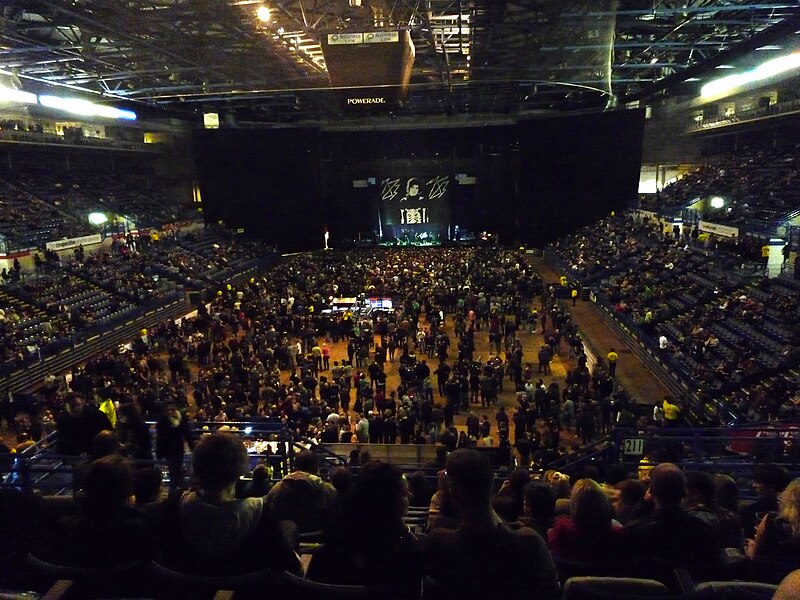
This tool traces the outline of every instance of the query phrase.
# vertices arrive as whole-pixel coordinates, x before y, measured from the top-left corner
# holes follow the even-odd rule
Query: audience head
[[[565,499],[570,497],[570,480],[569,475],[553,470],[545,471],[544,477],[547,482],[552,488],[555,491],[557,498],[561,498]]]
[[[241,475],[247,472],[247,452],[240,438],[233,433],[218,432],[202,437],[194,449],[192,458],[193,476],[201,490],[212,492],[220,492],[238,480]]]
[[[159,499],[161,491],[163,475],[160,469],[153,467],[135,469],[133,493],[137,505],[141,505],[155,502]]]
[[[330,482],[336,490],[340,497],[344,497],[351,487],[352,481],[352,473],[346,466],[337,466],[332,469],[329,476]]]
[[[678,507],[686,494],[686,478],[683,472],[677,465],[670,463],[662,463],[653,468],[650,474],[650,483],[647,494],[654,500],[657,509],[666,509]]]
[[[524,493],[524,512],[526,516],[536,519],[544,521],[552,519],[555,513],[556,499],[557,499],[555,491],[546,483],[542,481],[532,481],[525,486]]]
[[[800,538],[800,478],[796,478],[790,482],[778,496],[779,510],[780,515],[790,526],[794,537]]]
[[[367,530],[377,523],[387,525],[402,525],[402,519],[408,509],[408,486],[402,473],[396,466],[385,463],[374,461],[364,466],[359,475],[351,484],[345,505],[347,512]]]
[[[753,484],[759,496],[768,497],[774,497],[783,490],[790,481],[790,477],[786,469],[778,465],[770,464],[756,466],[753,472]]]
[[[697,471],[691,471],[686,473],[686,496],[685,501],[688,506],[692,506],[703,505],[712,509],[715,507],[715,489],[713,477],[708,473]]]
[[[269,477],[269,471],[266,465],[262,463],[255,466],[251,474],[251,477],[254,483],[262,483],[266,481]]]
[[[739,509],[738,504],[739,494],[738,487],[734,479],[725,474],[714,474],[715,498],[715,503],[717,507],[722,507],[737,513]]]
[[[302,450],[295,455],[294,462],[294,470],[303,472],[314,475],[318,474],[319,466],[317,455],[309,450]]]
[[[107,512],[124,507],[129,501],[133,492],[133,472],[130,464],[125,458],[114,455],[110,455],[91,462],[87,467],[82,478],[82,503],[89,513]]]
[[[514,496],[522,498],[525,486],[530,482],[530,475],[528,469],[520,467],[515,469],[512,472],[509,477],[509,485]]]
[[[119,453],[119,443],[116,433],[110,430],[103,430],[95,435],[92,442],[92,457],[99,458]]]
[[[570,514],[576,526],[582,530],[596,530],[610,527],[612,515],[610,499],[601,486],[594,480],[586,478],[577,481],[573,487],[570,498]]]
[[[627,479],[616,484],[612,502],[615,518],[624,525],[644,515],[647,507],[644,497],[647,490],[647,484],[643,481],[635,479]]]
[[[407,480],[410,496],[410,502],[411,506],[428,506],[435,490],[429,481],[425,472],[420,470],[413,473],[407,476]]]
[[[488,509],[490,505],[494,475],[487,459],[478,452],[472,449],[461,448],[449,454],[447,461],[446,473],[450,495],[459,512],[474,510]]]

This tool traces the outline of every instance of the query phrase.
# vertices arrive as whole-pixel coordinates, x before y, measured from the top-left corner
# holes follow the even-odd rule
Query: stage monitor
[[[369,302],[372,309],[381,310],[393,310],[393,302],[391,298],[369,298]]]

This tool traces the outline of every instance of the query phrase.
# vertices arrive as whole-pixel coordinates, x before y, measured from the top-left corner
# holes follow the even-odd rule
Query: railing
[[[771,118],[793,114],[800,112],[800,98],[786,102],[782,102],[765,107],[761,107],[745,111],[738,112],[729,116],[720,116],[698,122],[694,122],[689,125],[687,131],[692,133],[750,122],[760,119]]]
[[[618,428],[612,434],[613,443],[618,450],[618,462],[631,470],[636,470],[643,459],[653,464],[660,462],[675,462],[685,469],[727,473],[748,482],[754,465],[766,463],[783,465],[791,474],[797,475],[800,462],[800,425],[784,423],[766,423],[724,428],[675,428],[669,427],[629,428]]]

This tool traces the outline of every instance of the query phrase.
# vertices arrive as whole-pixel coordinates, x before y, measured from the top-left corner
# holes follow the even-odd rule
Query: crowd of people
[[[95,162],[91,164],[89,171],[74,170],[65,172],[61,165],[48,161],[18,165],[0,179],[0,233],[12,250],[41,246],[50,241],[87,235],[98,232],[98,228],[88,222],[86,215],[96,212],[133,223],[140,228],[160,227],[166,224],[194,219],[192,211],[170,200],[158,177],[143,174],[111,172]]]
[[[729,256],[677,232],[664,231],[658,222],[626,215],[609,218],[564,238],[552,248],[570,273],[584,285],[597,289],[601,301],[608,303],[617,318],[633,328],[686,383],[689,389],[706,399],[724,399],[744,418],[759,420],[777,417],[778,409],[797,394],[798,384],[791,372],[800,362],[800,330],[797,325],[798,300],[796,283],[789,279],[754,278],[749,274],[738,273]],[[753,391],[766,389],[774,393],[757,401],[747,399]]]
[[[706,220],[733,225],[744,224],[753,219],[775,220],[788,214],[800,204],[800,197],[797,192],[798,172],[797,164],[800,158],[797,147],[766,150],[737,152],[735,156],[731,156],[700,167],[667,186],[645,208],[660,210],[666,207],[686,207],[700,200],[721,196],[726,204],[718,209],[707,204],[701,217]]]
[[[0,371],[7,372],[55,354],[83,339],[96,334],[97,327],[124,319],[131,320],[176,296],[180,285],[187,291],[195,290],[202,294],[220,280],[232,276],[245,265],[271,254],[262,244],[233,239],[214,230],[178,232],[174,227],[161,231],[114,238],[110,244],[87,249],[81,245],[62,255],[50,250],[35,253],[32,267],[25,271],[17,258],[11,270],[3,269],[0,308],[0,334],[4,341],[0,358]]]
[[[484,454],[464,447],[448,453],[434,487],[421,472],[407,475],[393,465],[365,458],[352,466],[336,467],[327,481],[319,476],[318,454],[305,450],[294,456],[293,469],[270,488],[254,472],[252,482],[242,488],[239,478],[249,472],[247,451],[238,433],[223,430],[204,434],[192,448],[192,486],[160,500],[158,472],[134,464],[120,454],[120,445],[110,430],[95,437],[93,451],[75,468],[75,503],[55,513],[45,498],[25,498],[25,516],[7,530],[16,534],[11,545],[65,566],[113,569],[152,562],[190,576],[234,576],[266,570],[289,573],[327,584],[371,586],[374,593],[397,599],[418,599],[425,579],[425,597],[462,598],[560,598],[560,583],[575,574],[649,577],[672,585],[673,569],[683,568],[696,579],[735,578],[777,583],[800,565],[800,479],[792,480],[784,468],[766,463],[752,473],[757,500],[744,504],[737,501],[737,486],[729,476],[684,470],[672,463],[660,463],[634,475],[619,466],[588,467],[572,476],[549,470],[541,476],[519,467],[501,485]],[[406,517],[411,507],[427,509],[427,521],[410,528]],[[316,541],[313,556],[300,560],[304,538]]]

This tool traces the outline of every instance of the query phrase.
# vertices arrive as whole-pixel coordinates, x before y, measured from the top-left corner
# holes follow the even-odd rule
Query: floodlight
[[[256,15],[259,20],[265,23],[270,21],[271,15],[271,10],[267,6],[261,5],[256,11]]]
[[[706,98],[720,95],[734,91],[744,85],[766,79],[800,67],[800,51],[795,53],[776,58],[765,62],[755,68],[740,74],[728,76],[711,82],[703,86],[701,90],[701,96]]]
[[[105,214],[97,212],[93,212],[88,215],[88,219],[91,224],[96,225],[101,225],[107,222],[109,220]]]
[[[35,94],[2,86],[0,86],[0,102],[11,102],[29,104],[36,104],[37,100]]]
[[[710,203],[713,208],[718,209],[722,208],[725,204],[725,200],[721,197],[716,196],[710,199]]]
[[[39,95],[39,103],[43,106],[60,110],[84,116],[97,116],[116,119],[136,120],[136,114],[130,111],[93,103],[86,100],[74,98],[69,98],[47,95]]]

